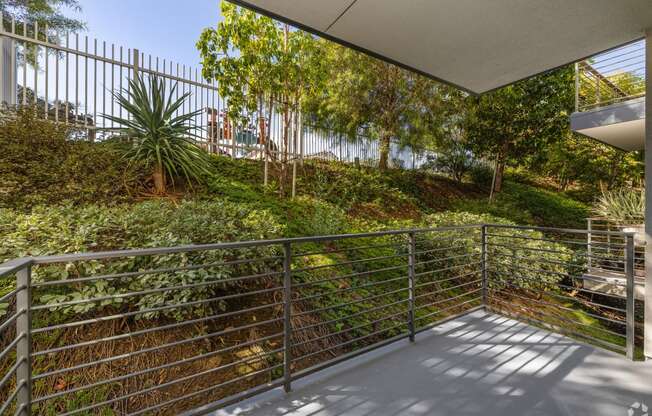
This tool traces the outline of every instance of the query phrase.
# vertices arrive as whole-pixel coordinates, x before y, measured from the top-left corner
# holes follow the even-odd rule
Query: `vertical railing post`
[[[408,235],[408,324],[409,338],[410,342],[414,342],[416,329],[415,328],[415,275],[416,253],[416,241],[414,232],[410,232]]]
[[[587,221],[587,270],[590,272],[592,269],[592,234],[593,222],[592,218],[588,218]]]
[[[487,268],[488,260],[488,249],[487,245],[488,241],[487,230],[487,225],[481,225],[481,257],[482,299],[482,304],[486,310],[488,306],[488,272]]]
[[[16,50],[15,41],[7,36],[3,36],[4,32],[4,22],[0,22],[0,104],[5,104],[9,106],[15,106],[17,97],[16,88]]]
[[[291,365],[292,357],[291,350],[292,342],[291,305],[292,301],[291,272],[291,259],[292,255],[291,248],[291,243],[287,242],[283,245],[284,251],[283,271],[284,275],[283,283],[284,293],[283,297],[284,307],[284,389],[287,393],[291,391]]]
[[[133,70],[132,77],[133,75],[133,80],[137,80],[139,76],[140,68],[140,54],[139,49],[133,49]]]
[[[635,344],[635,292],[634,269],[634,237],[632,233],[626,233],[625,261],[626,289],[626,354],[628,358],[632,360],[634,359]]]
[[[17,396],[17,410],[16,414],[20,416],[29,416],[31,413],[31,402],[32,398],[31,389],[32,380],[31,361],[31,313],[30,309],[31,303],[31,266],[29,265],[17,272],[17,288],[20,288],[16,295],[16,310],[18,315],[16,319],[16,335],[19,339],[16,348],[16,361],[18,365],[16,369],[16,383],[18,391]]]

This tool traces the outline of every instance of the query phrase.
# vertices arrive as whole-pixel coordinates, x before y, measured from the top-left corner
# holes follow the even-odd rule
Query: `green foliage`
[[[284,229],[269,212],[247,206],[223,201],[184,201],[178,204],[165,201],[149,201],[133,205],[121,205],[110,207],[99,205],[51,207],[35,207],[31,213],[23,213],[12,210],[0,210],[0,228],[3,238],[0,244],[0,260],[26,256],[34,256],[60,253],[170,246],[272,238],[280,236]],[[139,297],[138,302],[131,302],[127,297],[63,307],[53,307],[52,311],[64,316],[75,313],[86,313],[96,309],[110,306],[137,310],[207,298],[221,287],[218,282],[234,273],[244,275],[259,272],[256,263],[239,267],[209,266],[200,269],[175,272],[160,272],[140,275],[125,279],[104,279],[80,285],[36,290],[35,296],[42,302],[51,304],[74,300],[85,300],[128,292],[215,281],[217,285],[206,285],[196,288],[158,292]],[[77,278],[91,275],[110,274],[138,270],[161,269],[199,264],[209,264],[245,258],[270,256],[273,248],[252,248],[231,251],[200,251],[165,255],[102,261],[90,261],[35,268],[34,282]],[[181,319],[186,312],[203,312],[217,306],[205,305],[191,311],[187,308],[168,312],[171,316]]]
[[[106,143],[95,144],[83,141],[74,140],[76,133],[73,129],[38,118],[33,108],[26,107],[13,112],[4,112],[0,121],[0,207],[27,209],[39,204],[107,202],[112,203],[131,200],[130,192],[137,192],[140,186],[141,179],[136,165],[126,168],[120,160],[120,151],[114,145]]]
[[[547,191],[530,185],[508,182],[504,190],[498,197],[494,203],[490,203],[485,199],[473,200],[469,199],[460,201],[455,204],[455,210],[477,213],[489,213],[496,216],[508,219],[517,224],[532,224],[542,226],[569,228],[582,228],[586,226],[586,219],[589,215],[589,210],[586,205],[557,192]]]
[[[190,113],[175,115],[178,111],[183,111],[183,105],[190,95],[189,92],[175,99],[177,84],[173,85],[168,92],[164,81],[155,76],[150,76],[147,84],[142,76],[129,80],[129,87],[114,94],[115,99],[130,117],[124,118],[106,113],[103,117],[121,126],[109,130],[118,132],[120,137],[132,144],[124,157],[132,163],[136,163],[152,169],[156,190],[160,194],[165,193],[167,180],[174,182],[174,178],[180,176],[186,179],[189,184],[191,181],[202,182],[204,175],[210,174],[210,165],[206,151],[200,148],[190,137],[195,128],[194,119],[201,110]]]
[[[603,192],[593,206],[593,212],[598,216],[622,224],[638,224],[644,222],[645,218],[645,191],[632,189],[623,188],[618,190]]]
[[[486,164],[482,163],[476,163],[470,170],[469,175],[472,182],[477,185],[485,189],[490,189],[493,178],[493,169]]]

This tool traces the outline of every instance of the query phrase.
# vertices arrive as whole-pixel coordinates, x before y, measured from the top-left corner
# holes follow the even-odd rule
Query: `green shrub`
[[[184,201],[177,204],[167,201],[149,201],[137,204],[112,206],[90,205],[82,208],[70,206],[56,207],[37,207],[30,214],[6,209],[0,211],[0,229],[4,238],[0,241],[0,261],[17,257],[93,251],[170,246],[275,238],[282,234],[283,228],[267,211],[223,201]],[[221,280],[234,274],[243,275],[259,272],[265,264],[251,263],[240,267],[215,266],[179,272],[160,272],[123,279],[104,279],[79,285],[47,287],[36,291],[35,298],[43,303],[52,304],[74,300],[81,300],[142,290]],[[274,253],[272,248],[249,248],[251,249],[201,251],[155,256],[128,257],[111,260],[78,262],[70,264],[35,267],[33,277],[35,282],[67,279],[127,272],[178,267],[195,264],[208,264],[247,258],[268,256]],[[53,311],[65,316],[111,306],[137,310],[209,298],[217,285],[155,293],[135,298],[128,298],[63,307],[52,307]],[[179,309],[170,314],[180,319],[182,313]]]
[[[59,124],[37,118],[33,108],[23,108],[15,112],[5,113],[0,120],[0,207],[28,209],[37,204],[54,204],[63,202],[78,203],[106,202],[111,203],[132,200],[131,192],[137,192],[141,179],[136,168],[126,169],[119,152],[114,146],[74,140],[77,131]]]
[[[593,206],[593,212],[598,216],[616,222],[623,224],[637,224],[643,222],[645,218],[645,191],[632,189],[623,188],[618,190],[603,192]]]
[[[493,169],[485,164],[476,163],[470,170],[469,174],[472,182],[477,185],[485,189],[490,190],[493,179]]]

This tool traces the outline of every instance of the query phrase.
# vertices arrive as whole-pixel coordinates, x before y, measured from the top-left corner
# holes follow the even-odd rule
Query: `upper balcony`
[[[593,57],[576,64],[575,111],[571,117],[571,126],[572,130],[624,150],[638,150],[643,148],[644,141],[645,107],[645,41],[641,40]]]

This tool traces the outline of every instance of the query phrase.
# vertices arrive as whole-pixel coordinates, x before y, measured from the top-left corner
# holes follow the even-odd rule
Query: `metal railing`
[[[105,129],[116,127],[115,123],[106,119],[103,114],[122,117],[130,116],[114,98],[115,93],[129,89],[128,81],[136,74],[155,75],[164,81],[169,91],[176,84],[176,98],[188,93],[189,97],[176,115],[198,112],[191,122],[196,127],[192,133],[199,144],[211,152],[238,158],[274,160],[287,155],[290,160],[303,159],[326,159],[353,163],[376,164],[380,157],[379,141],[361,134],[353,138],[305,122],[298,112],[290,111],[286,130],[284,113],[268,98],[261,100],[260,109],[252,114],[243,114],[250,122],[246,125],[237,125],[227,117],[228,101],[220,97],[217,82],[203,78],[200,69],[143,53],[137,49],[127,48],[77,34],[59,33],[35,23],[26,23],[3,18],[0,30],[0,103],[4,102],[10,105],[35,106],[44,119],[76,127],[82,137],[98,141],[113,134]],[[420,167],[433,152],[417,152],[392,140],[389,159],[406,168]],[[287,130],[287,146],[284,139]]]
[[[403,338],[415,342],[417,334],[446,320],[483,308],[520,319],[634,357],[637,340],[635,303],[633,295],[633,235],[620,232],[594,231],[611,237],[611,244],[624,250],[619,263],[628,279],[626,300],[584,289],[578,277],[586,268],[586,256],[598,256],[605,248],[603,243],[587,243],[586,230],[567,230],[499,225],[463,226],[158,248],[39,257],[14,260],[0,266],[4,294],[0,300],[5,312],[0,321],[0,414],[86,414],[106,411],[110,414],[202,414],[279,386],[289,390],[296,379]]]
[[[576,75],[575,87],[576,91],[576,111],[585,111],[638,98],[645,96],[645,41],[641,40],[593,57],[588,60],[581,62],[575,65]]]

